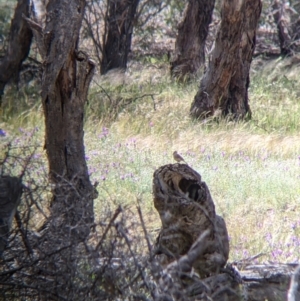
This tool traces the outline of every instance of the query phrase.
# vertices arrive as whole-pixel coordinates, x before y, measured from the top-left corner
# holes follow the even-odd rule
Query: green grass
[[[189,118],[189,109],[193,98],[197,90],[198,81],[182,84],[176,83],[169,78],[167,66],[160,62],[159,68],[139,64],[130,66],[127,76],[117,73],[113,73],[104,77],[94,79],[86,109],[85,138],[86,154],[92,181],[99,181],[99,196],[95,203],[95,210],[98,218],[107,207],[113,208],[118,204],[134,206],[138,203],[142,205],[149,231],[154,234],[161,223],[152,203],[152,176],[155,169],[164,164],[172,163],[172,152],[177,149],[190,165],[200,173],[210,190],[218,213],[225,218],[230,236],[231,249],[230,260],[239,260],[262,252],[261,261],[299,261],[300,229],[299,213],[300,209],[300,105],[299,100],[300,86],[296,76],[297,67],[287,69],[281,60],[265,63],[265,68],[259,69],[254,67],[249,95],[253,118],[249,121],[236,123],[224,120],[210,120],[195,122]],[[9,110],[15,101],[12,95],[8,95],[6,101],[10,104],[3,109],[3,117],[0,126],[11,136],[22,137],[26,134],[17,132],[19,127],[29,129],[39,127],[36,138],[43,146],[43,123],[40,103],[35,102],[23,112]],[[45,158],[44,151],[40,148],[41,155]]]

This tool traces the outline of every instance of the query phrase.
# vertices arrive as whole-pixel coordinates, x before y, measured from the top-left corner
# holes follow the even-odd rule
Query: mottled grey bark
[[[203,278],[220,273],[221,269],[225,266],[229,255],[229,240],[225,222],[222,217],[218,216],[215,211],[215,206],[206,183],[202,181],[201,176],[186,164],[170,164],[161,167],[155,171],[153,178],[153,187],[154,205],[160,216],[162,227],[156,245],[158,257],[161,263],[166,264],[172,262],[188,252],[200,236],[208,230],[208,234],[202,240],[203,250],[199,256],[193,260],[192,268]]]
[[[171,76],[178,79],[183,79],[195,74],[204,63],[205,61],[205,42],[208,34],[209,26],[211,22],[215,1],[216,0],[189,0],[186,8],[182,22],[178,25],[178,32],[176,40],[174,56],[171,62]]]
[[[14,75],[19,73],[20,68],[22,63],[27,57],[29,53],[32,39],[32,32],[27,23],[23,18],[22,15],[29,16],[29,10],[30,0],[18,0],[13,19],[12,18],[9,36],[8,45],[5,55],[0,61],[0,99],[3,94],[5,86]]]
[[[256,42],[256,30],[261,10],[262,4],[260,0],[224,0],[222,8],[222,18],[220,27],[216,38],[215,45],[209,65],[207,70],[201,81],[199,90],[195,97],[190,110],[192,116],[196,118],[203,118],[214,115],[216,112],[220,112],[223,116],[229,115],[236,120],[251,115],[248,99],[249,75],[250,66]]]

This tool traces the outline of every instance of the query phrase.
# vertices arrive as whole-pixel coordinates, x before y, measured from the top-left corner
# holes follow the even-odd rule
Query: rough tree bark
[[[100,73],[103,74],[107,73],[111,69],[119,68],[125,70],[127,67],[127,61],[129,52],[131,47],[131,43],[133,30],[133,23],[137,8],[140,0],[108,0],[107,13],[105,23],[105,29],[103,37],[103,48],[102,59],[100,69]]]
[[[89,85],[93,75],[94,65],[88,58],[86,54],[78,50],[79,32],[83,17],[85,4],[85,0],[51,0],[47,6],[47,17],[44,29],[39,28],[34,22],[30,22],[33,29],[40,31],[37,35],[41,37],[39,47],[44,63],[42,86],[42,100],[45,119],[46,134],[45,139],[45,146],[49,163],[50,179],[55,185],[52,206],[52,216],[59,217],[58,232],[62,229],[65,224],[67,228],[72,227],[70,233],[73,240],[81,239],[87,236],[93,219],[93,200],[95,191],[90,181],[86,162],[83,137],[84,107],[86,102]]]
[[[216,38],[215,45],[209,65],[207,70],[201,81],[199,90],[195,97],[190,110],[191,116],[198,118],[204,118],[218,113],[219,112],[224,116],[229,115],[235,119],[240,119],[251,115],[248,99],[249,75],[250,66],[256,42],[256,30],[262,6],[261,0],[224,0],[222,8],[222,18],[220,27]]]
[[[174,56],[170,63],[171,67],[171,76],[180,80],[187,78],[191,75],[195,74],[204,63],[205,61],[205,42],[208,34],[209,26],[211,22],[213,9],[214,9],[215,0],[189,0],[187,5],[182,22],[178,25],[178,32],[176,40]]]
[[[162,227],[157,242],[157,254],[163,264],[171,262],[188,252],[191,247],[201,234],[208,230],[209,233],[202,242],[202,245],[206,245],[201,255],[194,262],[193,267],[202,278],[218,273],[225,265],[227,261],[229,253],[229,240],[226,226],[224,221],[221,216],[216,215],[215,207],[206,183],[201,181],[201,176],[195,171],[185,164],[170,164],[160,167],[154,174],[153,187],[154,205],[160,216]]]
[[[32,32],[26,21],[22,17],[22,15],[29,16],[29,12],[30,0],[19,0],[15,10],[14,16],[11,23],[9,38],[7,50],[5,55],[0,61],[0,99],[4,92],[4,89],[9,80],[16,74],[18,74],[22,63],[27,57],[29,53],[32,39]]]
[[[228,258],[229,249],[228,236],[224,220],[215,213],[214,204],[207,186],[202,180],[200,175],[186,164],[170,164],[158,168],[153,174],[153,188],[154,204],[160,216],[162,227],[154,249],[155,256],[161,265],[161,269],[158,279],[158,293],[154,301],[170,300],[179,301],[213,300],[218,301],[230,300],[235,301],[243,300],[252,301],[259,301],[272,300],[285,301],[287,297],[289,301],[296,301],[299,296],[300,288],[300,267],[297,268],[297,264],[250,264],[255,257],[247,259],[224,266]]]
[[[286,4],[284,0],[274,0],[274,2],[272,6],[274,10],[273,17],[274,17],[274,21],[277,26],[278,35],[280,46],[281,54],[284,55],[291,55],[293,52],[293,48],[292,39],[289,32],[288,28],[287,19],[287,15],[285,10],[285,6]]]

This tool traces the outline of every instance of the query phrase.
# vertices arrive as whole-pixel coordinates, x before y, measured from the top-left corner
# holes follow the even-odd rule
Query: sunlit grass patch
[[[300,93],[300,89],[297,81],[284,76],[276,81],[270,82],[266,78],[255,76],[252,82],[250,91],[252,100],[250,104],[253,112],[253,121],[256,126],[267,133],[271,133],[275,131],[278,133],[297,133],[300,129],[300,105],[299,101]]]
[[[16,134],[19,128],[29,128],[39,127],[43,126],[43,117],[42,104],[40,98],[39,91],[32,87],[24,87],[18,91],[13,87],[9,87],[6,91],[5,95],[2,99],[0,110],[0,127],[6,129],[9,134]]]

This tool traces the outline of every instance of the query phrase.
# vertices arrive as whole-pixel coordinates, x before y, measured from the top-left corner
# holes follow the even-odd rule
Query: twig
[[[43,29],[40,24],[39,24],[35,22],[29,18],[27,18],[23,13],[22,16],[25,21],[26,19],[26,21],[31,29],[36,31],[40,34],[43,35]]]
[[[242,259],[238,261],[235,261],[231,264],[236,265],[245,263],[249,263],[254,260],[262,256],[266,255],[266,253],[259,253],[257,254],[252,256],[245,259]]]
[[[33,266],[40,261],[41,261],[64,250],[69,248],[74,244],[68,244],[67,246],[61,247],[61,248],[50,253],[43,255],[45,256],[40,257],[33,261],[29,263],[18,267],[11,270],[5,271],[0,273],[0,277],[2,276],[9,275],[13,274],[25,268],[27,268]]]
[[[122,207],[120,205],[116,210],[114,214],[110,220],[100,240],[95,249],[96,252],[104,240],[109,230],[112,226],[113,223],[118,216],[122,211]]]
[[[21,234],[23,242],[28,253],[29,254],[33,254],[33,251],[26,236],[26,234],[23,228],[22,221],[21,219],[18,211],[16,211],[15,215],[15,219]]]
[[[153,298],[154,298],[154,293],[150,288],[145,278],[144,272],[143,271],[140,265],[137,260],[135,255],[131,248],[131,245],[129,240],[125,232],[124,232],[122,227],[121,224],[117,224],[119,225],[116,225],[116,228],[120,234],[124,237],[125,240],[131,255],[134,261],[135,265],[138,269],[139,271],[139,275],[142,277],[143,281],[147,288],[150,292]]]
[[[137,208],[138,212],[142,227],[145,237],[146,240],[149,253],[150,255],[151,253],[151,242],[150,244],[149,238],[145,225],[142,214],[140,206],[137,206]]]
[[[94,82],[105,94],[108,98],[111,104],[113,104],[113,102],[110,96],[103,87],[94,80]]]
[[[136,101],[138,99],[143,98],[149,96],[150,96],[152,100],[154,105],[153,106],[155,112],[156,110],[156,104],[154,98],[154,96],[160,95],[158,94],[144,94],[135,98],[130,102],[132,102]]]
[[[57,300],[57,298],[59,298],[58,300],[64,300],[68,301],[69,300],[65,298],[60,295],[56,294],[58,293],[53,293],[53,292],[49,290],[43,289],[40,287],[36,287],[31,285],[27,285],[23,283],[22,284],[18,283],[0,282],[0,285],[7,286],[11,286],[15,288],[13,289],[19,288],[30,289],[37,290],[40,294],[40,292],[44,292],[56,298],[55,300]]]

